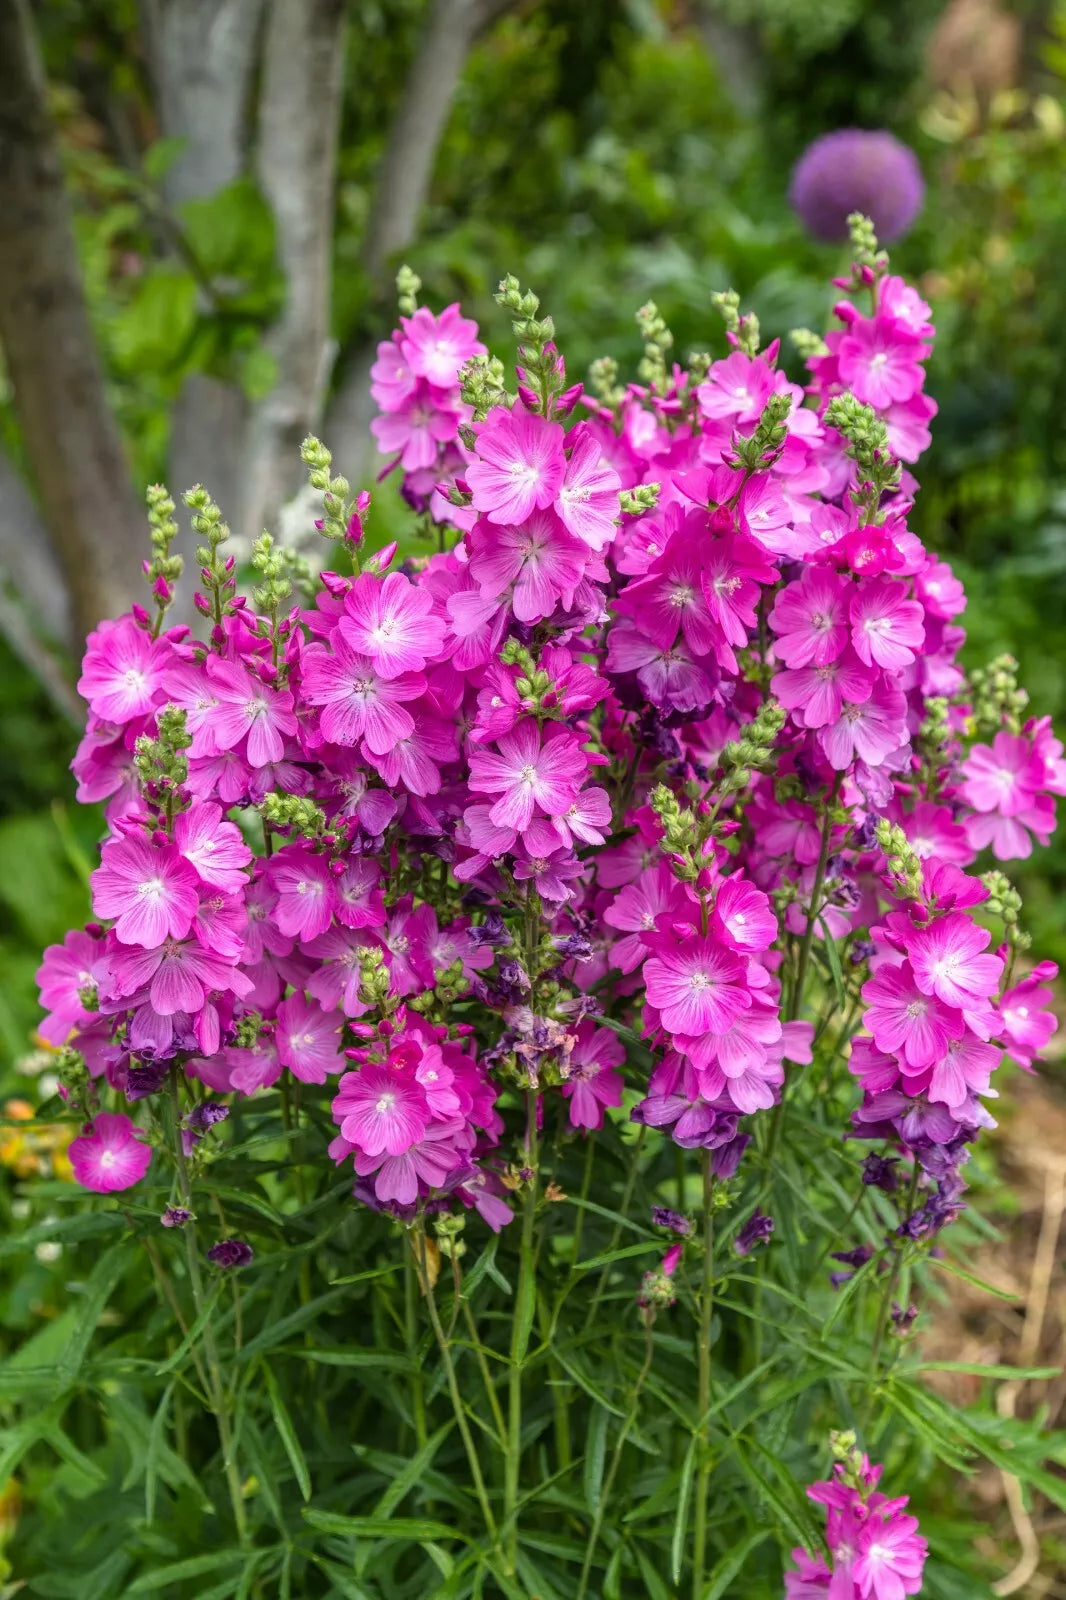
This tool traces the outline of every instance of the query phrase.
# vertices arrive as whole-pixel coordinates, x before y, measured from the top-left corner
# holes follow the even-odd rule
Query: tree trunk
[[[258,125],[257,165],[260,184],[275,215],[279,259],[286,276],[286,302],[267,343],[278,367],[273,389],[257,408],[251,422],[245,476],[242,526],[246,537],[254,540],[292,495],[302,475],[298,446],[307,433],[318,426],[333,350],[330,340],[331,280],[335,174],[343,79],[344,0],[274,0],[267,26]]]
[[[118,429],[110,410],[87,310],[56,139],[47,110],[44,75],[26,0],[0,0],[0,333],[27,450],[52,538],[72,595],[75,627],[83,634],[102,616],[120,612],[139,590],[139,559],[148,552],[145,519],[131,486]]]
[[[246,169],[249,106],[261,39],[263,0],[142,0],[142,13],[163,135],[184,139],[184,149],[163,180],[164,197],[172,207],[193,198],[207,198],[239,178]],[[205,483],[233,526],[239,526],[243,441],[249,405],[240,387],[206,374],[193,374],[186,382],[173,411],[168,477],[175,498],[197,482]],[[188,559],[192,546],[182,535],[183,552]]]
[[[375,295],[387,293],[387,270],[396,255],[413,242],[428,194],[439,146],[467,56],[477,35],[511,7],[516,0],[431,0],[430,11],[389,134],[377,177],[363,250],[363,259]],[[374,341],[363,341],[345,361],[345,375],[330,405],[325,432],[340,468],[356,481],[363,474],[370,455],[369,425],[375,410],[369,395],[369,372],[375,353]]]

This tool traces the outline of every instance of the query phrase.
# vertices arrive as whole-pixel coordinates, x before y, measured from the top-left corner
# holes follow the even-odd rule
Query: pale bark
[[[0,579],[7,579],[19,597],[33,625],[59,644],[74,643],[70,595],[66,578],[57,558],[46,526],[30,491],[5,451],[0,450]]]
[[[286,302],[267,343],[277,367],[276,383],[252,416],[247,452],[242,523],[246,538],[254,539],[275,517],[302,477],[298,445],[318,425],[333,352],[330,336],[331,274],[335,176],[343,77],[344,0],[273,0],[266,32],[258,122],[257,163],[259,183],[275,215],[279,261],[286,278]]]
[[[716,68],[719,84],[738,112],[746,116],[755,115],[760,108],[762,95],[760,50],[756,30],[752,25],[738,24],[723,17],[712,0],[699,0],[696,13],[696,25],[705,49]]]
[[[26,0],[0,0],[0,336],[28,455],[51,536],[72,595],[75,627],[83,633],[101,616],[120,612],[139,588],[139,560],[146,548],[145,520],[132,488],[118,430],[110,410],[88,315],[57,144],[48,111],[43,70]]]
[[[380,295],[387,289],[388,270],[398,255],[414,241],[427,198],[440,143],[466,59],[478,34],[514,5],[517,0],[433,0],[388,136],[376,181],[362,255],[375,294]],[[363,342],[348,355],[343,378],[330,404],[324,433],[341,469],[356,479],[362,476],[370,459],[369,425],[375,410],[369,395],[369,371],[374,359],[374,342]]]
[[[163,135],[184,140],[183,151],[162,180],[164,197],[171,207],[190,199],[208,198],[238,179],[247,167],[249,107],[261,41],[264,0],[142,0],[142,11]],[[195,483],[204,482],[235,526],[240,515],[242,449],[248,411],[247,401],[239,386],[202,373],[189,376],[173,411],[168,480],[176,498]],[[182,549],[188,559],[192,544],[183,534]]]

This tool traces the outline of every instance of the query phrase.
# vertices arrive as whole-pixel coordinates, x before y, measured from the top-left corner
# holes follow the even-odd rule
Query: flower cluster
[[[804,338],[805,382],[794,382],[731,294],[719,296],[730,353],[669,368],[670,335],[654,306],[643,307],[641,383],[620,385],[610,363],[598,363],[592,393],[567,383],[550,318],[509,278],[499,292],[521,343],[514,394],[455,305],[436,317],[405,290],[405,314],[374,369],[378,443],[401,465],[409,498],[441,524],[441,550],[397,564],[395,547],[364,556],[368,496],[354,495],[315,439],[303,447],[326,533],[352,562],[296,602],[283,555],[259,540],[254,606],[238,595],[222,517],[202,489],[191,492],[208,638],[164,625],[173,585],[158,562],[149,571],[157,615],[138,608],[91,635],[81,680],[90,723],[74,764],[84,800],[106,800],[109,834],[92,880],[94,922],[47,952],[41,975],[45,1036],[84,1063],[66,1088],[91,1125],[70,1152],[79,1176],[99,1189],[136,1181],[151,1155],[126,1115],[102,1109],[105,1084],[132,1103],[175,1092],[191,1151],[227,1097],[336,1078],[333,1157],[354,1167],[357,1196],[402,1217],[471,1205],[495,1228],[510,1216],[506,1193],[537,1180],[532,1154],[541,1125],[584,1136],[614,1112],[703,1151],[718,1177],[735,1173],[758,1117],[773,1110],[818,1043],[807,994],[817,972],[850,1022],[837,1044],[863,1087],[855,1131],[903,1155],[937,1194],[902,1220],[914,1240],[932,1232],[958,1208],[963,1164],[1003,1049],[1029,1066],[1053,1024],[1040,1003],[1050,968],[1014,975],[1025,941],[1010,884],[969,871],[986,845],[1006,860],[1048,836],[1066,768],[1048,725],[1020,720],[1024,702],[1007,666],[970,679],[960,664],[962,587],[907,525],[934,404],[924,391],[930,309],[889,267],[864,223],[827,339]],[[152,521],[164,557],[170,523],[158,491]],[[762,1215],[742,1250],[767,1240]],[[525,1101],[525,1133],[507,1116]]]
[[[787,1600],[900,1600],[920,1592],[927,1549],[926,1541],[918,1532],[918,1520],[905,1511],[909,1496],[890,1498],[876,1489],[883,1471],[856,1448],[852,1436],[838,1436],[834,1441],[837,1458],[829,1480],[813,1485],[806,1491],[811,1499],[826,1508],[829,1563],[798,1548],[791,1553],[799,1571],[786,1574],[785,1589]]]

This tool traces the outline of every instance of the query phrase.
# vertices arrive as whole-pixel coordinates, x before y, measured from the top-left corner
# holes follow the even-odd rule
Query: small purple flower
[[[904,1309],[898,1303],[893,1302],[891,1313],[891,1320],[894,1326],[894,1331],[900,1338],[907,1335],[918,1314],[918,1307],[912,1303]]]
[[[790,202],[807,230],[817,239],[836,243],[848,238],[847,216],[856,210],[872,218],[879,240],[889,242],[906,233],[922,208],[926,188],[915,152],[886,131],[850,128],[833,131],[814,141],[804,152],[793,171],[789,194]]]
[[[668,1208],[656,1206],[652,1208],[652,1221],[655,1226],[665,1228],[681,1236],[687,1236],[692,1233],[693,1225],[690,1219],[679,1213]]]
[[[167,1228],[183,1227],[193,1220],[193,1212],[184,1207],[171,1205],[166,1207],[160,1218],[161,1225]]]
[[[219,1241],[207,1250],[207,1259],[220,1268],[226,1270],[244,1267],[253,1261],[253,1250],[247,1242],[237,1239],[227,1239]]]
[[[215,1125],[227,1119],[229,1115],[229,1108],[214,1101],[206,1100],[193,1108],[187,1115],[186,1122],[189,1127],[199,1129],[205,1129]]]
[[[131,1102],[135,1102],[160,1091],[166,1080],[169,1063],[152,1063],[132,1067],[128,1070],[125,1089],[126,1099]]]
[[[874,1254],[873,1246],[869,1244],[863,1244],[850,1251],[832,1252],[832,1258],[855,1270],[847,1272],[830,1273],[830,1283],[834,1289],[839,1288],[853,1277],[855,1272],[866,1264]]]
[[[865,1186],[878,1188],[887,1193],[895,1193],[899,1185],[899,1176],[896,1170],[898,1163],[898,1157],[885,1158],[871,1151],[864,1160],[862,1166],[862,1181]]]
[[[757,1209],[751,1217],[738,1232],[733,1247],[736,1254],[743,1257],[749,1254],[758,1245],[768,1243],[774,1231],[774,1220]]]

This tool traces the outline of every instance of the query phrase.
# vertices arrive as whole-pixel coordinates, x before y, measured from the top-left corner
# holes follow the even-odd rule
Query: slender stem
[[[434,1287],[428,1268],[426,1237],[420,1222],[415,1229],[422,1271],[422,1279],[427,1307],[444,1368],[454,1414],[466,1454],[474,1486],[488,1535],[493,1545],[498,1548],[499,1534],[488,1497],[479,1459],[463,1406],[449,1344],[437,1310]]]
[[[869,1392],[871,1397],[880,1372],[880,1358],[893,1300],[898,1288],[903,1262],[905,1240],[901,1239],[894,1250],[892,1266],[879,1303],[870,1359],[869,1372],[871,1387]],[[915,1160],[905,1203],[904,1227],[913,1214],[921,1173],[919,1166]]]
[[[538,1155],[537,1112],[537,1092],[529,1089],[526,1098],[527,1117],[524,1161],[530,1173],[524,1192],[518,1287],[515,1313],[513,1317],[508,1382],[508,1423],[506,1437],[504,1484],[505,1528],[507,1539],[507,1571],[509,1576],[515,1571],[518,1539],[517,1510],[522,1441],[522,1423],[523,1403],[522,1378],[532,1319],[526,1312],[527,1301],[535,1292],[534,1224],[538,1197],[536,1172]]]
[[[410,1394],[417,1448],[421,1449],[427,1441],[427,1431],[424,1389],[421,1370],[417,1357],[418,1335],[418,1318],[415,1267],[412,1253],[405,1261],[405,1326],[407,1354],[411,1369],[410,1384]]]
[[[506,1451],[507,1447],[506,1427],[495,1384],[485,1356],[484,1349],[478,1336],[475,1322],[468,1302],[464,1299],[462,1303],[462,1312],[475,1354],[499,1438],[501,1449]]]
[[[605,1253],[609,1255],[618,1247],[624,1221],[628,1219],[628,1210],[639,1174],[640,1158],[646,1138],[646,1126],[642,1125],[632,1148],[632,1157],[623,1192],[619,1210],[620,1220],[616,1222]],[[588,1330],[594,1320],[605,1289],[611,1269],[609,1264],[601,1270],[596,1289],[585,1320],[584,1331]]]
[[[239,1541],[243,1545],[248,1542],[248,1526],[228,1407],[214,1332],[209,1319],[204,1325],[202,1339],[208,1378],[208,1387],[222,1451],[224,1472]],[[181,1136],[181,1110],[176,1069],[170,1073],[169,1089],[172,1112],[174,1152],[182,1204],[188,1210],[193,1210],[190,1179]],[[182,1229],[185,1243],[190,1285],[198,1317],[202,1315],[205,1300],[195,1222],[190,1220]]]
[[[708,1497],[711,1463],[709,1446],[710,1428],[707,1416],[711,1393],[711,1334],[714,1287],[714,1194],[710,1152],[705,1150],[703,1156],[703,1264],[699,1306],[698,1373],[699,1461],[696,1486],[692,1600],[702,1600],[705,1578]]]
[[[644,1361],[635,1385],[630,1406],[617,1439],[597,1503],[581,1574],[576,1600],[583,1600],[586,1594],[595,1551],[626,1441],[636,1420],[641,1392],[651,1367],[653,1355],[652,1329],[651,1320],[645,1321],[645,1352]]]

